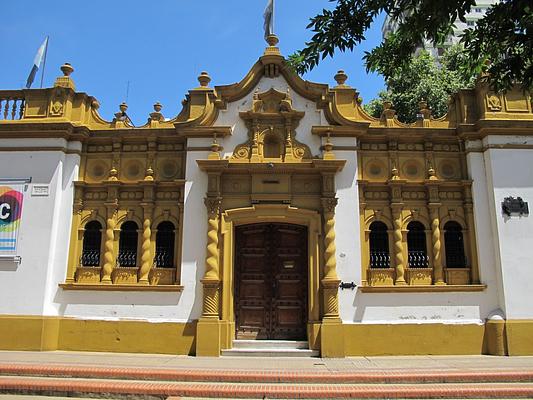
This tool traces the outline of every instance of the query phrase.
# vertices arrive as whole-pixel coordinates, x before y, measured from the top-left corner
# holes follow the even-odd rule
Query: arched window
[[[83,237],[83,246],[81,258],[81,265],[89,267],[100,266],[100,258],[101,236],[102,225],[97,221],[89,221],[85,226]]]
[[[446,267],[451,268],[462,268],[466,267],[466,261],[462,228],[460,224],[454,221],[449,221],[444,225],[445,234],[444,232],[446,260]]]
[[[175,235],[175,227],[173,223],[168,221],[164,221],[157,226],[156,241],[156,248],[154,260],[156,267],[163,268],[172,268],[174,265],[174,257]]]
[[[387,226],[382,222],[378,221],[374,221],[370,226],[369,244],[370,250],[370,268],[390,268],[390,259]]]
[[[120,232],[119,245],[119,251],[117,260],[120,267],[136,267],[137,265],[138,226],[135,222],[131,221],[127,221],[122,224]]]
[[[408,263],[410,268],[428,268],[428,263],[425,228],[423,224],[417,221],[411,221],[407,227],[408,231],[407,235],[408,253]]]

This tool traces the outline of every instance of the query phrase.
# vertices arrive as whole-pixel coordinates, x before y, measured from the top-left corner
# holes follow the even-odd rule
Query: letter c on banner
[[[9,218],[11,214],[11,208],[10,204],[6,203],[2,203],[4,204],[0,204],[0,219],[4,220]]]

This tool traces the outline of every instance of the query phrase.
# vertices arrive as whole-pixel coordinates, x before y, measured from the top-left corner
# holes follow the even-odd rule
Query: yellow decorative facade
[[[26,173],[51,190],[47,200],[26,193],[27,218],[50,206],[55,220],[45,241],[40,230],[23,223],[22,266],[36,264],[40,237],[47,252],[44,283],[36,284],[31,303],[0,311],[0,326],[12,326],[11,333],[0,334],[0,348],[151,352],[218,356],[242,338],[304,340],[324,357],[389,354],[533,354],[527,335],[533,332],[533,309],[515,305],[527,295],[519,282],[509,281],[508,271],[531,262],[531,258],[508,258],[507,227],[514,223],[527,232],[528,219],[503,219],[499,208],[501,181],[495,168],[502,150],[520,152],[520,160],[530,160],[533,154],[533,114],[530,96],[517,91],[498,96],[481,85],[453,96],[447,116],[435,120],[422,100],[418,122],[407,126],[396,120],[392,104],[385,104],[381,119],[372,118],[362,110],[357,91],[346,84],[347,75],[339,70],[334,87],[305,81],[291,71],[277,48],[277,37],[269,36],[266,50],[239,84],[211,87],[209,74],[201,72],[198,87],[188,92],[181,112],[174,118],[164,118],[162,104],[156,103],[145,125],[134,128],[127,114],[127,105],[123,103],[111,122],[101,118],[97,99],[74,90],[71,65],[65,64],[53,88],[18,91],[1,91],[0,149],[10,163],[27,163],[22,153],[49,154],[52,160],[40,159]],[[32,277],[22,267],[10,276],[12,287],[31,291]],[[532,186],[519,181],[506,190],[527,200]],[[150,344],[134,339],[157,335]],[[527,272],[519,272],[522,279],[533,279]],[[17,343],[19,332],[26,340]]]

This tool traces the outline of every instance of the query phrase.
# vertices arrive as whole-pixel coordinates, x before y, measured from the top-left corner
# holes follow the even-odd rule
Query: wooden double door
[[[306,340],[308,273],[308,235],[306,226],[272,223],[245,225],[236,227],[235,256],[235,301],[236,339]]]

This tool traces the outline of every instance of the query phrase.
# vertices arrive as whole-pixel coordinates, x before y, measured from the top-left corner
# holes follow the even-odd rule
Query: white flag
[[[27,79],[26,88],[30,88],[37,72],[40,67],[47,49],[49,37],[47,36],[40,47],[39,48],[36,55],[34,59],[34,62],[30,73]]]
[[[264,34],[266,39],[269,35],[273,34],[273,22],[274,4],[274,0],[268,0],[268,2],[264,12]]]

